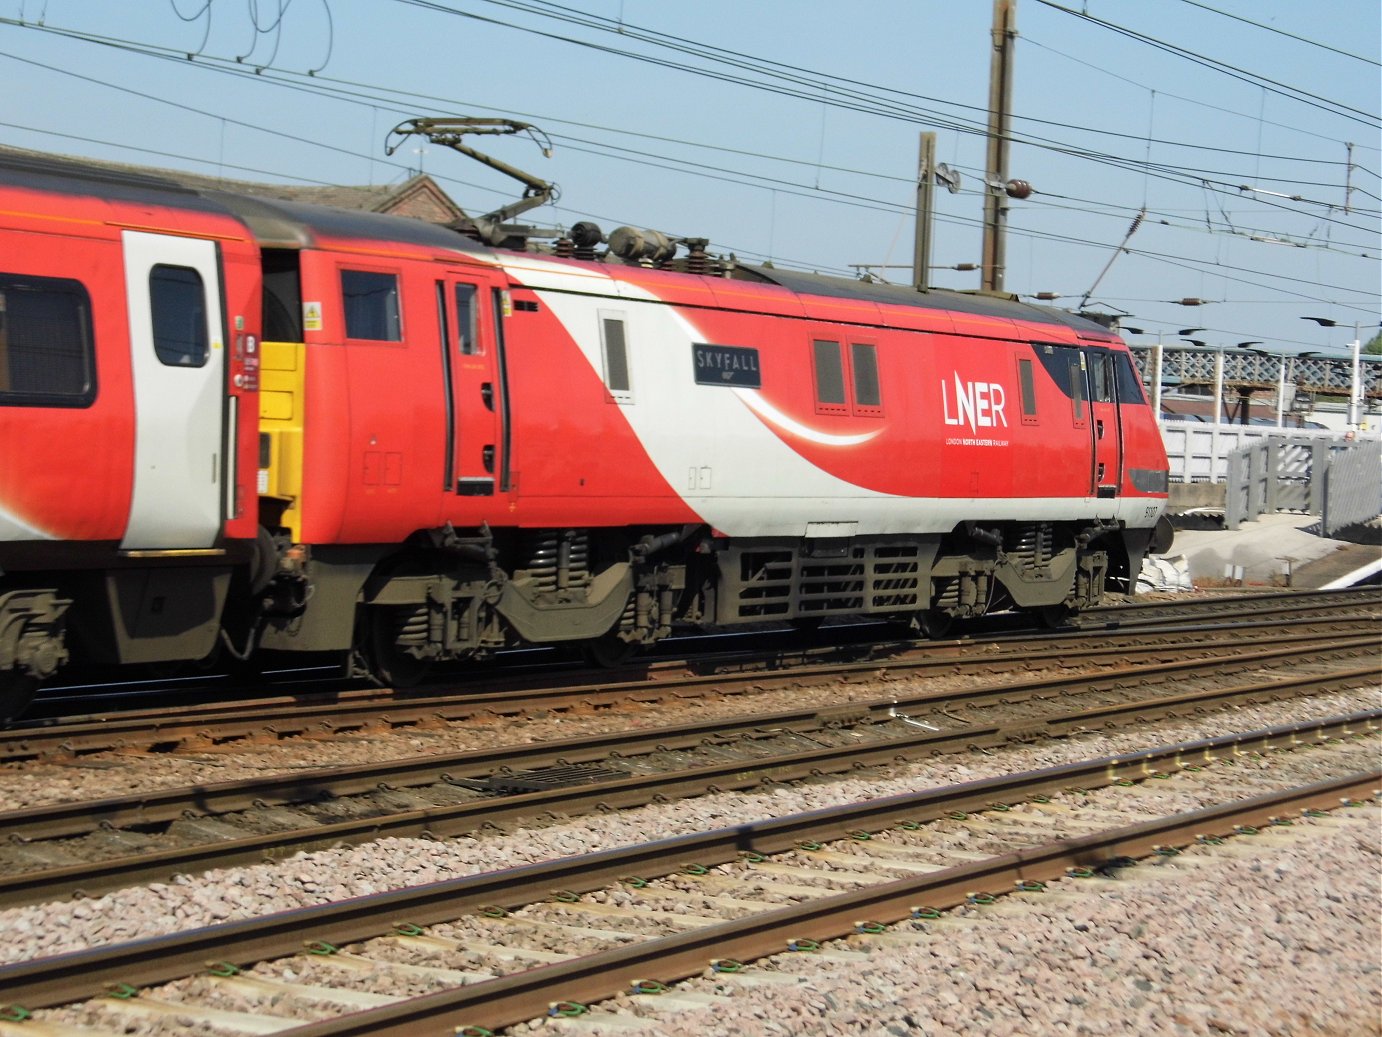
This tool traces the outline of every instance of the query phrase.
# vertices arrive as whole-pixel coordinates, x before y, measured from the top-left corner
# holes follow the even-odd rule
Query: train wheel
[[[581,643],[582,654],[589,665],[605,668],[616,668],[629,662],[637,653],[640,646],[637,643],[626,641],[618,637],[617,628],[599,637],[587,640]]]
[[[1157,520],[1148,548],[1149,553],[1157,555],[1165,555],[1171,550],[1175,536],[1175,528],[1170,518],[1164,514]]]
[[[1037,611],[1037,617],[1044,626],[1050,629],[1060,629],[1069,625],[1075,614],[1075,610],[1065,603],[1041,606]]]
[[[373,674],[385,685],[396,688],[411,688],[433,676],[434,664],[430,661],[419,658],[400,643],[400,634],[412,618],[416,610],[412,608],[373,607],[370,611],[370,652]]]
[[[915,621],[918,630],[924,637],[934,640],[945,638],[950,632],[954,624],[954,617],[950,614],[937,609],[928,609],[917,614]]]
[[[0,724],[6,723],[22,714],[35,696],[39,685],[37,678],[14,670],[0,672]]]

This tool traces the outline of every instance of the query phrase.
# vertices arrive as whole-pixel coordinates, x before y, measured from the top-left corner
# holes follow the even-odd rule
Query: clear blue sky
[[[344,184],[400,182],[421,166],[471,212],[485,212],[513,198],[511,182],[445,149],[407,144],[390,160],[382,153],[386,131],[407,117],[432,114],[508,115],[541,126],[555,145],[549,160],[526,138],[489,139],[493,154],[562,186],[561,201],[526,218],[555,226],[592,218],[608,231],[622,223],[711,238],[713,252],[850,275],[851,264],[910,263],[918,133],[937,131],[939,158],[964,174],[960,194],[937,193],[936,265],[978,262],[992,7],[986,0],[698,0],[570,0],[564,5],[524,0],[11,0],[0,2],[0,59],[9,91],[0,142],[20,147],[252,179]],[[1358,320],[1365,342],[1379,327],[1381,35],[1378,0],[1017,0],[1013,148],[1007,176],[1030,180],[1038,194],[1011,207],[1006,288],[1021,295],[1055,291],[1071,307],[1094,285],[1140,210],[1147,214],[1089,303],[1174,342],[1183,327],[1216,346],[1261,339],[1272,350],[1342,353]],[[977,288],[978,274],[938,269],[933,284]],[[1300,317],[1327,316],[1347,327],[1322,329]],[[1210,301],[1194,308],[1171,303],[1187,297]]]

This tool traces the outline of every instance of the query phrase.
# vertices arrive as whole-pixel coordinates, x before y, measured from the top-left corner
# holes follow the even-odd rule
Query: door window
[[[185,367],[204,367],[209,356],[205,288],[200,274],[194,268],[159,264],[152,267],[149,278],[150,304],[154,349],[158,360],[166,366]]]
[[[1092,402],[1108,403],[1115,401],[1112,357],[1103,351],[1089,351],[1088,356],[1092,397]]]
[[[459,353],[463,355],[477,355],[482,353],[483,349],[477,335],[477,315],[476,286],[469,284],[455,284],[455,297],[457,321],[457,337]]]

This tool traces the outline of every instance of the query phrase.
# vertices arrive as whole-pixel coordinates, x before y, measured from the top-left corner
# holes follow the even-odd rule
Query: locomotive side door
[[[1115,498],[1122,481],[1122,434],[1116,389],[1116,375],[1113,354],[1107,350],[1085,348],[1083,352],[1086,362],[1094,447],[1094,468],[1093,491],[1098,498]]]
[[[224,331],[219,251],[216,242],[125,230],[123,240],[136,426],[134,484],[122,550],[213,548],[222,528],[227,470],[224,425],[226,405]]]
[[[502,360],[495,306],[500,294],[479,281],[456,275],[436,281],[438,316],[443,339],[443,370],[446,383],[446,445],[444,479],[445,491],[464,496],[490,496],[508,489],[503,475],[508,463],[503,433],[506,419]]]

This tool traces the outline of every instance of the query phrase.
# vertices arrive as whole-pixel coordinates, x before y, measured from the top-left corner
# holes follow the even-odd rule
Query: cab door
[[[1116,497],[1122,482],[1123,455],[1121,421],[1117,399],[1115,357],[1108,349],[1085,348],[1084,353],[1086,361],[1094,454],[1093,493],[1100,498]]]
[[[507,489],[501,476],[507,463],[503,433],[505,419],[502,364],[493,308],[498,294],[480,280],[457,274],[436,281],[438,317],[442,332],[446,411],[444,486],[447,492],[463,496],[491,496]]]
[[[122,550],[179,550],[213,548],[221,532],[225,513],[227,468],[225,442],[226,394],[220,258],[216,242],[125,230],[123,240],[136,426],[133,490]]]

